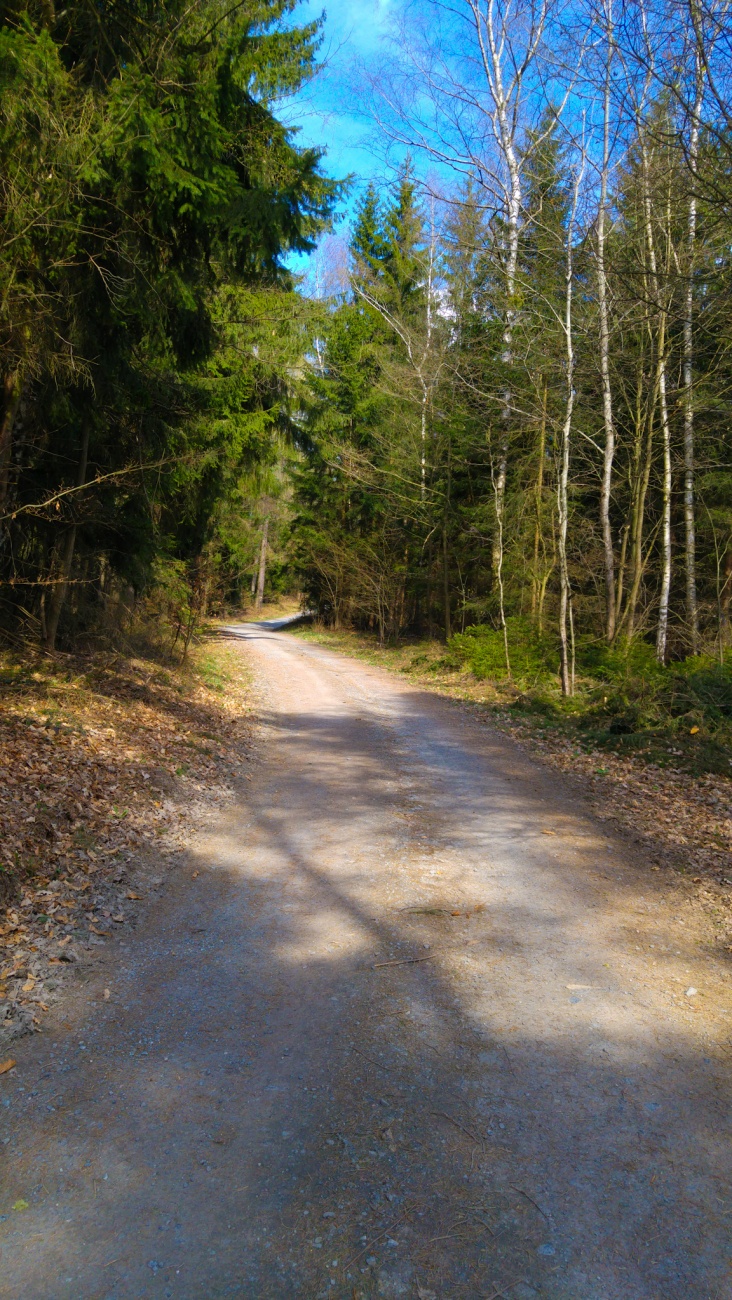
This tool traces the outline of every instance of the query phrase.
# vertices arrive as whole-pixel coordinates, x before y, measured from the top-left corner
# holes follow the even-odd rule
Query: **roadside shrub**
[[[732,720],[732,666],[729,662],[721,664],[699,656],[674,666],[670,688],[669,709],[673,716],[699,724],[715,730],[728,726]]]
[[[577,647],[577,668],[579,672],[620,687],[627,686],[633,690],[646,692],[657,689],[667,677],[668,669],[659,663],[652,645],[643,641],[623,642],[613,646],[597,641],[579,640]]]
[[[558,672],[558,655],[554,639],[538,635],[527,618],[517,616],[507,619],[509,655],[513,679],[523,683],[537,683]],[[451,637],[447,652],[452,654],[480,680],[505,680],[508,676],[503,631],[486,625],[477,625]]]

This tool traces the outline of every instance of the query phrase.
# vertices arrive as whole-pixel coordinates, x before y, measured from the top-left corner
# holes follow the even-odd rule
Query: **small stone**
[[[556,1252],[554,1246],[550,1243],[543,1243],[537,1248],[537,1253],[542,1256],[554,1256]]]
[[[691,986],[686,991],[686,996],[691,997],[696,996],[698,991],[695,987]]]

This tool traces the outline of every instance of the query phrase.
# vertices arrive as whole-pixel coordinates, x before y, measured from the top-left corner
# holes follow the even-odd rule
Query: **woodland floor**
[[[2,712],[2,848],[25,879],[2,928],[5,1050],[0,1061],[0,1296],[15,1300],[258,1297],[406,1297],[410,1300],[689,1300],[732,1300],[728,1125],[731,1031],[728,780],[686,777],[609,755],[583,753],[560,736],[488,712],[481,700],[439,696],[481,689],[468,683],[420,683],[312,643],[313,633],[278,633],[251,627],[205,648],[194,672],[173,671],[148,658],[6,664]]]
[[[150,654],[22,659],[8,655],[0,663],[0,902],[6,903],[0,921],[0,1048],[42,1026],[46,1015],[62,1002],[66,989],[77,985],[79,972],[95,965],[107,939],[134,930],[144,905],[156,896],[195,828],[235,797],[231,783],[245,774],[252,744],[251,691],[241,655],[222,643],[199,648],[186,668],[170,666]]]

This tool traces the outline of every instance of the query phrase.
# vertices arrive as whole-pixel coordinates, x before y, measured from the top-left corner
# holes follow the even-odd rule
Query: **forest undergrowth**
[[[680,872],[704,895],[728,908],[732,902],[732,754],[728,701],[732,693],[732,671],[709,660],[692,660],[663,669],[640,652],[636,659],[595,652],[596,669],[578,676],[576,694],[563,700],[555,677],[534,665],[520,677],[488,677],[488,666],[498,651],[483,627],[454,637],[449,644],[434,640],[406,640],[397,645],[380,645],[375,635],[314,626],[287,633],[348,654],[405,676],[409,681],[464,703],[488,724],[506,732],[538,759],[577,778],[590,798],[595,814],[631,836],[643,848],[653,869]],[[630,717],[634,715],[636,730],[630,730]],[[616,718],[622,719],[622,726],[612,729]],[[541,655],[534,642],[533,659]],[[523,646],[525,661],[531,652]]]
[[[66,985],[90,966],[110,938],[134,928],[147,900],[155,897],[191,832],[211,810],[229,802],[246,775],[252,732],[250,687],[239,650],[210,636],[194,646],[186,664],[177,663],[147,639],[135,653],[96,652],[83,655],[1,655],[0,665],[0,1047],[42,1026],[44,1016],[61,999]]]

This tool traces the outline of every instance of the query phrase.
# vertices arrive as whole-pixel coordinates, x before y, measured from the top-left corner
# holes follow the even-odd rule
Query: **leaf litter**
[[[241,658],[234,646],[207,643],[186,671],[150,660],[107,655],[42,657],[32,662],[0,655],[0,1047],[41,1027],[43,1015],[59,1001],[71,970],[93,963],[99,948],[136,925],[140,906],[163,881],[148,872],[173,865],[196,825],[215,807],[230,801],[250,759],[253,705]]]

